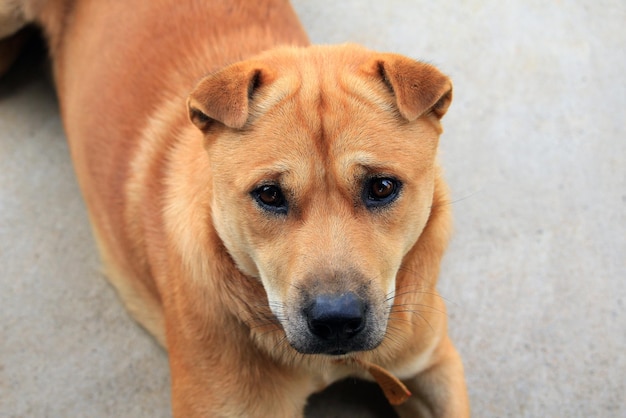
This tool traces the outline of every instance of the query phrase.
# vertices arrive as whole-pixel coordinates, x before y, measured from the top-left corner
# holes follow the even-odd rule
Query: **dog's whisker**
[[[422,288],[418,288],[417,286],[406,286],[401,289],[403,291],[400,293],[395,293],[386,300],[390,300],[396,297],[413,294],[422,294],[437,297],[447,302],[454,303],[454,302],[440,294],[437,290],[426,290]],[[415,287],[415,290],[409,290],[413,287]],[[394,293],[393,291],[389,293]]]
[[[470,193],[470,194],[454,200],[447,200],[443,202],[436,205],[431,205],[431,209],[437,208],[438,207],[449,206],[457,203],[471,198],[478,194],[484,193],[482,189]]]
[[[427,324],[431,331],[435,332],[434,328],[432,326],[428,320],[424,316],[420,311],[412,310],[408,310],[403,312],[408,313],[409,313],[416,316],[416,317],[420,319]],[[402,318],[398,318],[394,316],[390,316],[389,321],[390,322],[397,321],[401,321],[412,322],[410,321]]]
[[[396,313],[407,312],[413,310],[412,307],[427,308],[429,313],[438,313],[442,314],[447,315],[447,312],[429,305],[423,304],[403,304],[399,305],[395,305],[391,307],[390,313]]]
[[[398,327],[393,326],[393,324],[388,324],[387,331],[385,335],[385,340],[396,345],[401,345],[407,342],[408,338],[406,334],[404,334],[402,329]]]

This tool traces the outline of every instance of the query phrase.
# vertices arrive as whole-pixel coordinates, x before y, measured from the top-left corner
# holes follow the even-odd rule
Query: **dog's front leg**
[[[470,416],[469,404],[462,363],[459,355],[449,338],[446,337],[436,351],[436,360],[433,365],[413,378],[403,381],[413,395],[403,404],[395,407],[401,418],[465,418]]]
[[[269,358],[250,346],[234,324],[227,324],[230,326],[217,328],[227,332],[205,338],[185,338],[182,332],[168,331],[168,344],[172,383],[172,404],[174,418],[217,417],[260,417],[295,418],[302,417],[306,399],[312,391],[310,382],[305,376],[283,368],[276,364]]]

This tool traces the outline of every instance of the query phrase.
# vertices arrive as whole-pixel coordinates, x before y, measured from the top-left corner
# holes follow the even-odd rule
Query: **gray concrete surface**
[[[444,2],[400,0],[373,1],[294,1],[314,43],[358,42],[375,49],[399,52],[437,64],[455,80],[455,101],[445,120],[446,132],[442,139],[442,158],[453,192],[456,233],[444,263],[440,289],[448,301],[452,335],[464,358],[474,417],[625,417],[626,369],[626,89],[626,4],[622,1],[482,1]],[[98,259],[72,170],[51,86],[27,61],[0,83],[0,417],[169,417],[167,356],[132,322],[99,271]],[[352,381],[332,393],[316,398],[308,416],[386,416],[388,412],[371,410],[374,396]]]

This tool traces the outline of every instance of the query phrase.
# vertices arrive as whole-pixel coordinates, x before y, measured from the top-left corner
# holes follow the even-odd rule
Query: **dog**
[[[39,25],[47,42],[64,125],[74,165],[106,273],[132,315],[168,351],[172,382],[172,404],[174,417],[301,417],[308,396],[347,376],[377,381],[401,417],[468,417],[469,407],[462,363],[447,333],[445,306],[435,288],[443,253],[450,235],[449,196],[436,159],[442,119],[452,99],[452,82],[435,67],[395,54],[373,52],[357,45],[312,46],[290,4],[285,0],[219,1],[128,0],[121,3],[93,0],[0,0],[1,36],[8,37],[27,24]],[[15,50],[0,56],[6,68]]]

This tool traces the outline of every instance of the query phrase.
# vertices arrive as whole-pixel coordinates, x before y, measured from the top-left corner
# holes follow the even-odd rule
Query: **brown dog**
[[[174,415],[178,417],[299,417],[309,395],[348,375],[377,380],[401,416],[463,417],[469,415],[461,361],[447,335],[445,308],[435,289],[441,258],[449,236],[449,217],[446,190],[435,161],[441,120],[452,98],[450,80],[433,67],[398,55],[376,53],[354,46],[311,47],[289,3],[281,0],[238,1],[100,0],[0,1],[0,20],[18,27],[23,21],[40,24],[49,44],[62,115],[75,166],[108,276],[137,320],[168,349],[171,367]]]

